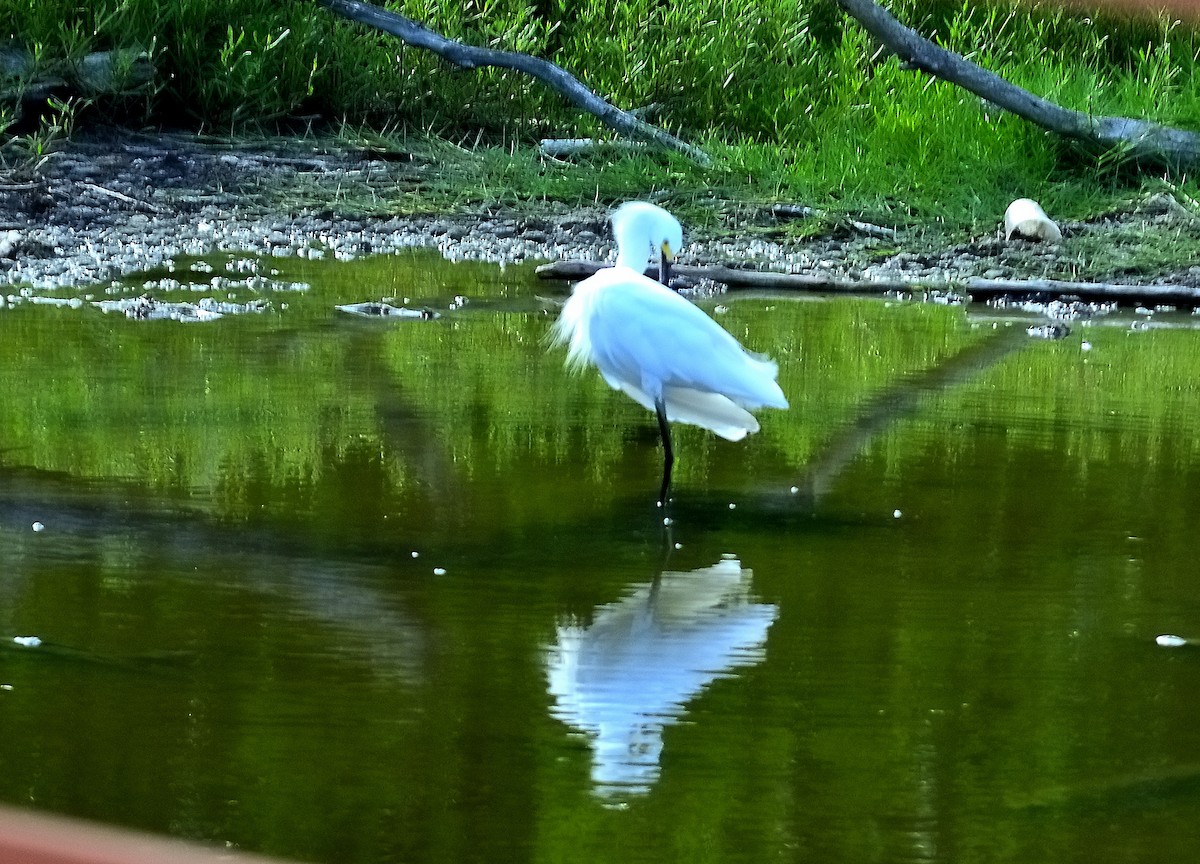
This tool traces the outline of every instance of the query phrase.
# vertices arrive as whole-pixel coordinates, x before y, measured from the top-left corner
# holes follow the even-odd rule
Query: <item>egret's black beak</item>
[[[659,281],[665,286],[670,288],[670,273],[673,256],[669,244],[663,243],[661,248]]]

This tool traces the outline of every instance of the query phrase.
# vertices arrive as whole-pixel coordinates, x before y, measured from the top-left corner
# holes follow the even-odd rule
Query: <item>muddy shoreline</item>
[[[257,255],[350,258],[417,247],[435,248],[448,258],[512,263],[573,258],[605,261],[615,254],[608,237],[604,207],[574,209],[551,201],[534,215],[501,208],[454,214],[363,215],[341,202],[394,198],[397,191],[418,186],[430,167],[417,160],[389,158],[344,146],[269,140],[248,144],[209,143],[190,135],[95,129],[64,143],[32,177],[0,177],[0,296],[27,297],[78,287],[113,288],[121,278],[158,268],[178,258],[233,250]],[[1003,243],[998,235],[942,251],[906,247],[903,239],[882,239],[850,230],[802,241],[768,230],[716,234],[690,230],[681,263],[715,262],[858,279],[955,280],[969,278],[1039,278],[1061,265],[1062,247]],[[1128,219],[1196,221],[1171,201],[1158,200],[1128,215]],[[1147,275],[1141,280],[1200,285],[1200,266]],[[1109,230],[1117,221],[1064,226],[1066,234]]]

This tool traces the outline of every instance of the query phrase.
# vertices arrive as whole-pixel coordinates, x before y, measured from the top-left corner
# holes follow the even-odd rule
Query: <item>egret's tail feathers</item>
[[[679,388],[666,388],[665,393],[668,420],[696,425],[709,430],[721,437],[731,441],[739,441],[747,435],[759,431],[760,425],[752,414],[723,395]]]
[[[747,410],[739,406],[723,395],[682,388],[669,388],[664,391],[668,420],[702,427],[730,441],[738,441],[760,429],[757,419]],[[634,385],[604,376],[611,387],[624,392],[639,404],[651,411],[656,411],[655,401],[642,390]]]
[[[786,398],[776,380],[778,373],[778,364],[765,355],[746,351],[747,358],[757,375],[751,376],[745,385],[747,392],[738,401],[750,408],[765,407],[787,409],[789,405]]]

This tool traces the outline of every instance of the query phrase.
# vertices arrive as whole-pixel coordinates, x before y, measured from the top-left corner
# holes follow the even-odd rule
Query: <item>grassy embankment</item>
[[[828,212],[953,235],[986,233],[1013,197],[1033,196],[1062,219],[1095,215],[1165,187],[1188,207],[1196,196],[1191,176],[1133,173],[1118,162],[1080,155],[1024,121],[1002,114],[957,88],[899,68],[830,2],[783,0],[736,4],[706,0],[607,2],[569,0],[408,0],[395,6],[453,38],[550,57],[622,107],[654,106],[650,119],[705,147],[716,159],[709,170],[666,155],[598,155],[567,166],[541,160],[529,146],[539,138],[604,134],[604,130],[537,83],[511,72],[454,70],[431,56],[335,16],[311,2],[276,3],[269,0],[92,0],[22,0],[0,9],[0,35],[35,53],[43,70],[93,50],[139,47],[149,50],[158,73],[154,91],[100,99],[49,112],[47,122],[118,116],[129,122],[179,125],[218,134],[320,129],[389,148],[433,152],[444,171],[425,191],[442,206],[542,200],[605,201],[669,189],[673,207],[702,221],[709,200],[805,202]],[[1090,19],[1052,7],[905,2],[893,4],[898,15],[927,35],[1040,94],[1075,109],[1145,118],[1182,126],[1200,126],[1200,36],[1189,27],[1160,20]],[[6,145],[9,161],[46,147],[45,134],[37,130]],[[12,122],[12,102],[0,108],[0,130]]]

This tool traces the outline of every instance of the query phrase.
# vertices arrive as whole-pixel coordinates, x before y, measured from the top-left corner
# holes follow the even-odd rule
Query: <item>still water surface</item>
[[[1200,338],[1186,316],[1076,326],[1063,341],[1029,338],[1026,321],[956,308],[859,299],[724,298],[715,315],[744,342],[777,358],[792,410],[762,413],[763,432],[737,445],[681,429],[670,532],[654,505],[660,461],[653,418],[591,375],[569,376],[543,343],[561,287],[536,283],[529,272],[413,256],[344,264],[279,262],[280,278],[312,286],[272,296],[275,311],[199,324],[133,321],[87,309],[8,308],[0,317],[0,800],[316,862],[621,861],[1069,862],[1193,860],[1200,837],[1200,649],[1156,646],[1159,633],[1200,637],[1195,519],[1200,511]],[[442,312],[436,320],[358,320],[333,305],[387,296]]]

